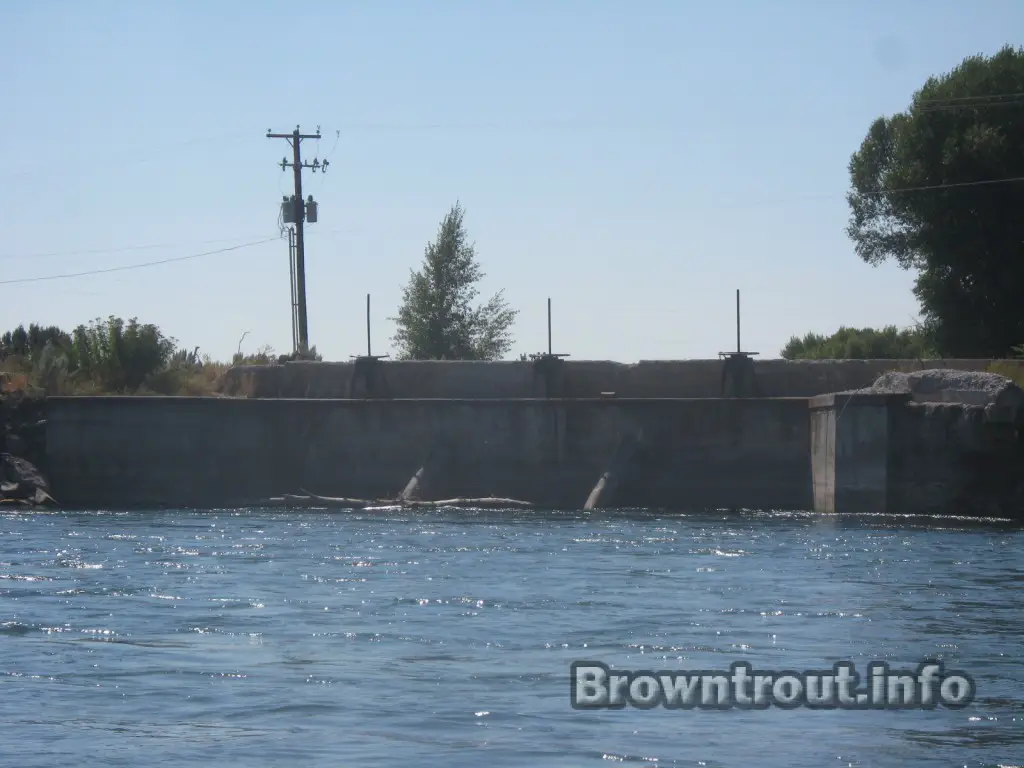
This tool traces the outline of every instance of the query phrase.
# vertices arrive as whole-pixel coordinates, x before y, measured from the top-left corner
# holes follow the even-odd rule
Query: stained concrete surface
[[[564,508],[581,508],[625,437],[638,436],[642,447],[622,471],[616,488],[617,506],[684,507],[810,508],[811,500],[808,405],[804,399],[370,400],[73,397],[48,401],[47,466],[54,496],[66,507],[205,506],[239,504],[303,489],[319,494],[364,498],[397,497],[431,453],[444,446],[449,456],[428,483],[432,498],[499,496]]]
[[[730,393],[723,360],[643,361],[634,364],[565,359],[550,372],[530,361],[379,361],[368,386],[355,362],[321,363],[307,361],[265,366],[242,366],[231,369],[222,381],[225,394],[255,397],[333,398],[366,397],[421,398],[511,398],[540,397],[593,398],[609,392],[623,398],[714,398]],[[939,368],[983,372],[992,360],[873,360],[811,361],[755,360],[753,364],[756,395],[763,397],[809,397],[871,386],[881,375],[889,371],[911,372]]]

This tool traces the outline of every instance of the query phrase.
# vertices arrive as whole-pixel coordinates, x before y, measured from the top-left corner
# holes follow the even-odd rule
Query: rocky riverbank
[[[0,505],[46,506],[54,504],[45,474],[46,447],[45,442],[45,401],[43,397],[31,395],[21,391],[0,394],[0,434],[2,438],[2,450],[0,454]]]

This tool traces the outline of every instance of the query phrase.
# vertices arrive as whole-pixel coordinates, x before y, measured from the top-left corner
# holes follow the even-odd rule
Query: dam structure
[[[46,469],[54,496],[64,508],[242,507],[291,494],[371,500],[509,499],[544,508],[780,509],[831,512],[907,512],[991,514],[1013,507],[1021,464],[1017,400],[998,409],[947,390],[923,399],[911,393],[861,392],[887,371],[984,371],[989,360],[755,361],[747,357],[743,371],[727,360],[653,361],[634,364],[569,360],[544,354],[533,360],[508,362],[390,361],[367,357],[344,363],[295,362],[229,369],[217,397],[55,397],[47,400]]]

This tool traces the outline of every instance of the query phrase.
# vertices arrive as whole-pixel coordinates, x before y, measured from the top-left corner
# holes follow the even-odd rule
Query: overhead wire
[[[211,136],[200,136],[169,144],[153,147],[144,155],[129,158],[118,163],[117,167],[122,168],[151,162],[160,155],[190,147],[198,144],[210,142],[233,141],[248,137],[249,133],[236,132],[228,134],[222,134]],[[34,175],[44,174],[49,170],[45,165],[41,168],[37,166],[29,170],[9,172],[1,175],[11,178],[21,178]],[[64,165],[55,162],[54,170],[65,171]]]
[[[890,190],[879,190],[866,193],[867,194],[877,194],[881,195],[907,193],[924,191],[968,187],[1009,183],[1024,182],[1024,176],[962,182],[955,182],[932,185],[898,188]]]
[[[63,279],[130,270],[190,260],[232,251],[272,241],[283,236],[283,230],[277,237],[252,241],[206,252],[124,266],[47,276],[0,280],[1,285]],[[977,105],[983,106],[1016,103],[1024,104],[1024,93],[1008,93],[988,96],[925,100],[926,105],[934,104],[934,108],[952,107],[957,108],[972,108]],[[865,194],[884,195],[1024,182],[1024,176],[927,185],[870,192]],[[184,244],[147,244],[115,248],[87,249],[79,251],[49,252],[11,256],[0,256],[0,260],[21,259],[122,252],[172,247],[177,247]],[[171,148],[193,144],[210,138],[196,138],[170,146]],[[332,156],[340,140],[341,129],[338,129],[329,155]],[[229,241],[226,239],[197,241],[198,244]],[[283,195],[283,172],[278,178],[279,188]],[[279,209],[279,229],[283,226]],[[431,127],[444,128],[439,124]],[[321,180],[321,189],[326,178]],[[234,137],[240,134],[233,134],[229,137]]]
[[[336,133],[336,138],[328,154],[323,157],[325,161],[329,158],[333,158],[335,150],[339,142],[341,130],[337,128]],[[318,193],[322,192],[326,179],[327,174],[322,172],[320,183],[318,189]],[[318,140],[318,148],[319,146],[319,138]]]
[[[5,285],[60,280],[95,275],[112,273],[192,260],[203,257],[221,254],[279,240],[279,235],[223,248],[189,255],[114,267],[53,275],[0,280],[0,285]]]
[[[1024,92],[1003,92],[1005,93],[980,95],[974,96],[950,97],[938,97],[926,98],[919,100],[919,103],[927,104],[936,103],[964,103],[981,102],[1006,99],[1019,99],[1024,98]]]
[[[75,251],[49,252],[1,256],[0,260],[24,259],[63,256],[107,254],[206,244],[221,242],[232,242],[238,238],[220,238],[186,243],[145,244],[113,248],[98,248]],[[938,190],[1024,182],[1024,176],[1012,177],[899,188],[888,190],[869,191],[863,194],[875,194],[880,195],[909,193]],[[116,271],[191,259],[226,252],[278,239],[284,235],[282,231],[273,238],[246,242],[221,249],[183,257],[178,257],[122,267],[113,268],[108,271]],[[794,198],[790,200],[772,200],[772,202],[807,202],[813,200],[837,199],[846,196],[838,193]],[[341,234],[350,234],[351,230],[344,230],[328,228],[319,231]],[[57,279],[53,278],[30,278],[23,280],[0,281],[0,284],[45,279]],[[278,229],[283,231],[284,225],[280,208],[277,219]],[[108,270],[78,272],[71,276],[101,273]],[[317,231],[310,231],[307,236],[314,235]]]
[[[582,129],[595,127],[604,121],[585,119],[564,118],[540,120],[518,125],[499,122],[488,122],[475,124],[417,123],[377,123],[349,124],[346,129],[378,132],[385,131],[437,131],[442,130],[465,131],[513,129],[519,131],[535,128],[546,129]],[[923,112],[990,107],[1012,106],[1024,104],[1024,92],[973,96],[920,99],[914,107]],[[250,132],[234,132],[221,134],[195,137],[153,148],[143,155],[120,162],[119,167],[149,163],[160,155],[206,142],[233,141],[251,137]],[[0,174],[11,178],[18,178],[45,173],[47,169],[37,167],[30,170],[14,171]],[[334,144],[326,157],[332,157],[339,141],[341,129],[337,129]],[[607,122],[608,127],[618,127],[618,122]],[[317,149],[319,153],[320,143],[318,138]]]
[[[1024,97],[1012,100],[988,101],[953,103],[940,103],[922,102],[912,107],[912,110],[921,113],[925,113],[972,109],[978,109],[995,107],[1024,106]]]
[[[198,246],[220,243],[236,242],[244,238],[238,237],[232,238],[220,238],[185,242],[171,243],[146,244],[109,248],[96,248],[68,251],[61,251],[39,252],[26,254],[0,255],[0,261],[9,260],[20,260],[87,255],[109,254],[145,250]]]

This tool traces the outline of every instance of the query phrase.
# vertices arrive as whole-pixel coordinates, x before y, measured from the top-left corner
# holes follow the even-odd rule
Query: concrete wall
[[[605,392],[614,392],[620,397],[687,398],[713,398],[722,396],[724,362],[720,360],[644,361],[632,365],[605,361],[563,361],[557,368],[557,374],[549,378],[531,362],[413,361],[380,361],[375,379],[379,391],[370,395],[397,398],[449,398],[598,397]],[[753,363],[760,397],[805,397],[866,387],[888,370],[910,371],[937,368],[984,371],[991,360],[875,360],[807,361],[764,360]],[[367,386],[352,362],[340,363],[295,362],[272,366],[244,366],[231,369],[224,379],[224,393],[256,397],[337,398],[367,396]],[[1001,362],[1005,365],[1016,364],[1015,360]]]
[[[219,398],[53,398],[48,401],[47,466],[55,498],[67,508],[232,505],[305,489],[317,494],[366,498],[395,497],[425,461],[431,465],[424,498],[499,496],[570,508],[580,508],[626,438],[635,438],[639,447],[621,472],[614,499],[605,506],[811,508],[808,402],[802,399],[628,400],[271,400]]]
[[[894,412],[892,446],[890,451],[891,503],[895,508],[913,512],[1024,518],[1024,444],[1021,440],[1021,425],[996,418],[982,406],[947,403],[911,403]]]
[[[810,400],[813,492],[815,511],[831,513],[870,513],[980,515],[1019,518],[1024,516],[1024,444],[1021,439],[1021,425],[998,419],[998,412],[977,404],[912,402],[908,395],[859,394],[832,394]]]
[[[883,513],[893,511],[891,495],[892,485],[889,471],[894,443],[892,437],[895,415],[909,400],[909,395],[869,394],[843,394],[820,395],[809,401],[814,509],[824,513],[849,512]]]

